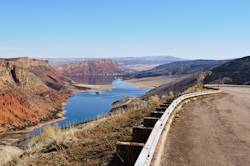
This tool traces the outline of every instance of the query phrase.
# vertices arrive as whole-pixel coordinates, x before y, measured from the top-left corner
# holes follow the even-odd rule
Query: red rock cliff
[[[49,119],[55,116],[56,113],[60,110],[62,102],[70,95],[70,93],[65,86],[65,81],[63,77],[59,74],[51,67],[49,65],[47,61],[38,60],[26,58],[16,58],[12,59],[0,59],[0,132],[2,132],[11,129],[17,129],[36,124],[43,120]]]

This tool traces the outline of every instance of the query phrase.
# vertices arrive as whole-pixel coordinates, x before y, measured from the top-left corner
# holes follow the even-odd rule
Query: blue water
[[[119,79],[112,82],[112,90],[97,93],[95,92],[80,92],[71,97],[67,100],[68,105],[65,108],[66,112],[64,115],[65,119],[51,124],[49,125],[54,125],[62,127],[68,127],[72,125],[84,122],[95,119],[96,117],[105,115],[106,114],[111,110],[112,103],[118,100],[128,97],[135,97],[140,96],[146,93],[149,89],[146,89],[138,88],[132,84],[123,81]],[[24,137],[34,136],[40,134],[46,126],[42,126],[44,127],[34,129],[33,131],[24,135]]]
[[[71,97],[67,100],[68,104],[64,109],[68,111],[65,114],[65,119],[57,123],[59,126],[64,127],[69,125],[78,123],[93,119],[94,119],[98,116],[101,116],[107,114],[111,109],[111,107],[112,103],[116,101],[130,96],[132,97],[136,97],[144,94],[149,90],[147,89],[143,89],[135,87],[133,84],[128,83],[121,80],[116,80],[112,82],[112,90],[98,93],[94,92],[82,92],[78,93],[72,97]]]

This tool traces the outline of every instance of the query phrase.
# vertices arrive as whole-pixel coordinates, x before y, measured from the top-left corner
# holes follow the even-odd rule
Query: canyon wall
[[[47,61],[25,58],[14,58],[12,59],[0,59],[0,132],[3,132],[7,130],[14,130],[37,124],[41,121],[47,120],[55,117],[57,113],[61,110],[63,101],[72,94],[66,87],[67,85],[67,80],[57,72],[49,65]]]

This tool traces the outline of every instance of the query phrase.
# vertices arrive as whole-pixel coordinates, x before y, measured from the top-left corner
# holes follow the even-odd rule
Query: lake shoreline
[[[71,97],[75,95],[80,92],[96,92],[110,90],[112,89],[112,84],[104,85],[83,84],[82,84],[78,84],[79,88],[88,88],[90,89],[82,90],[75,90],[74,88],[72,95],[71,95],[64,100],[61,104],[61,108],[56,113],[52,114],[50,118],[47,118],[41,121],[34,125],[27,126],[23,128],[17,129],[7,130],[0,133],[0,144],[9,145],[14,144],[20,141],[27,139],[26,134],[30,133],[39,128],[41,128],[45,126],[48,126],[57,122],[59,122],[66,119],[65,114],[68,110],[65,109],[65,106],[69,105],[68,104],[67,100]]]
[[[54,124],[55,123],[62,121],[66,119],[65,114],[70,110],[66,110],[65,107],[69,104],[67,101],[69,98],[74,96],[79,93],[84,92],[102,92],[111,91],[113,87],[112,88],[112,84],[104,85],[97,85],[81,84],[82,88],[83,87],[93,88],[89,90],[80,90],[74,91],[74,93],[66,99],[65,100],[61,105],[60,111],[59,111],[53,115],[52,116],[50,119],[42,121],[37,124],[33,126],[26,127],[26,128],[14,131],[8,131],[0,134],[0,142],[1,144],[12,145],[18,142],[22,142],[22,140],[26,140],[30,138],[28,137],[33,137],[32,135],[30,136],[25,136],[28,135],[28,134],[33,132],[37,129]],[[97,119],[97,117],[92,119],[90,120],[82,121],[77,123],[82,124],[88,123]],[[102,115],[101,116],[101,117],[105,117],[108,113],[109,111]],[[126,82],[126,80],[122,80],[125,82]],[[78,125],[79,124],[74,124],[74,125]],[[136,85],[132,83],[134,86]],[[120,99],[121,100],[124,98]]]
[[[64,101],[61,106],[61,107],[60,111],[59,111],[53,115],[53,117],[47,120],[43,120],[38,123],[38,124],[30,126],[28,126],[22,129],[12,130],[14,131],[8,131],[1,133],[0,134],[0,144],[9,145],[11,145],[23,140],[28,139],[28,137],[33,137],[31,136],[26,136],[26,134],[30,133],[39,128],[41,128],[45,126],[48,126],[55,123],[65,119],[64,114],[68,111],[63,108],[68,104],[66,101]],[[65,100],[67,100],[66,98]]]

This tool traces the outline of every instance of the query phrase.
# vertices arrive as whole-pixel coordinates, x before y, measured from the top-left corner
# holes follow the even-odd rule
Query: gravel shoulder
[[[249,165],[250,161],[249,153],[250,155],[250,88],[228,87],[222,87],[223,94],[221,95],[208,97],[200,100],[192,101],[187,104],[180,110],[171,127],[170,132],[165,142],[160,146],[164,146],[163,154],[161,156],[161,165],[190,165],[194,166],[199,165],[241,165],[239,166]]]

